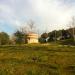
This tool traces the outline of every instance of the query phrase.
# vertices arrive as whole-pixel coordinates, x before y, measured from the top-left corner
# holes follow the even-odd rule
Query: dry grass
[[[33,43],[33,45],[29,44],[30,45],[14,46],[0,46],[0,75],[75,75],[75,47],[73,46],[74,47],[70,46],[56,45],[50,44],[44,45],[38,44],[34,45]]]

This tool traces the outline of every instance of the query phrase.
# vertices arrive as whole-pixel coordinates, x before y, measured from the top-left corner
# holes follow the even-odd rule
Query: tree
[[[45,39],[48,37],[48,34],[46,33],[44,33],[40,36]]]
[[[75,17],[73,15],[72,20],[73,32],[74,42],[75,40]]]
[[[71,30],[72,28],[72,33],[74,41],[75,41],[75,17],[73,15],[70,25]]]
[[[47,33],[43,33],[39,39],[39,42],[44,43],[48,42],[46,40],[48,36],[48,34]]]
[[[27,23],[28,28],[29,27],[28,31],[29,29],[29,32],[36,32],[36,29],[35,22],[31,20]]]
[[[9,35],[7,33],[3,32],[1,32],[0,35],[0,44],[3,45],[9,44],[10,38],[9,40]]]
[[[48,33],[48,37],[49,37],[48,41],[50,42],[51,41],[56,41],[56,30],[53,31]]]
[[[21,44],[25,42],[24,39],[24,33],[18,30],[14,33],[15,38],[16,37],[15,41],[17,44]]]
[[[71,35],[68,30],[62,30],[62,39],[65,39],[63,40],[71,38]]]

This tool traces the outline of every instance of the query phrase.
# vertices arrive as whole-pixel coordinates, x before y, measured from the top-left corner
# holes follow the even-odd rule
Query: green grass
[[[23,45],[19,46],[21,45],[11,46],[0,46],[0,75],[75,75],[75,46],[60,45],[52,44],[29,44],[27,45]]]

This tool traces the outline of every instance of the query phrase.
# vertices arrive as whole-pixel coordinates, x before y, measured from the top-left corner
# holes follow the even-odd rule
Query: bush
[[[61,44],[66,45],[75,45],[75,41],[72,39],[68,39],[60,41]]]

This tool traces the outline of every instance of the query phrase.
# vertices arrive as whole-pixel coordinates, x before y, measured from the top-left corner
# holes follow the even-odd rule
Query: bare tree
[[[21,31],[23,34],[27,34],[29,31],[28,27],[26,26],[22,27],[21,27],[19,31]]]
[[[19,32],[20,31],[25,34],[28,34],[29,32],[33,33],[37,33],[39,31],[35,24],[36,23],[32,20],[30,20],[26,23],[23,23],[23,26],[19,28]]]
[[[72,34],[75,42],[75,17],[73,15],[71,22],[70,28],[72,28]]]
[[[72,20],[73,32],[74,42],[75,40],[75,17],[73,17]]]
[[[34,21],[30,20],[27,24],[29,28],[29,31],[32,32],[37,32],[35,31],[36,27]]]

